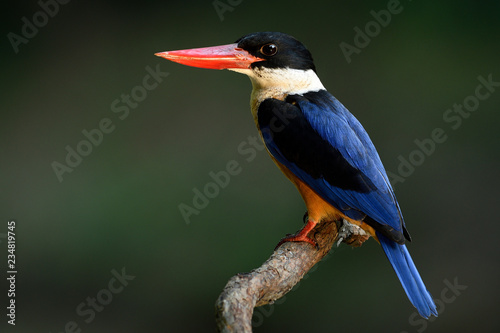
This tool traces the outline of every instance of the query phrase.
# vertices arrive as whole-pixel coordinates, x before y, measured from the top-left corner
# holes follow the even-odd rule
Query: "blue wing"
[[[258,123],[267,148],[272,155],[324,199],[349,217],[358,220],[363,220],[374,228],[384,251],[400,280],[409,299],[423,317],[427,318],[432,314],[437,316],[436,307],[421,278],[404,243],[404,238],[410,239],[405,227],[400,209],[382,163],[368,135],[356,118],[337,100],[326,91],[307,93],[303,95],[290,95],[283,101],[272,99],[263,100],[258,109]]]
[[[261,103],[258,110],[258,119],[265,143],[271,154],[324,199],[349,217],[358,220],[364,220],[378,231],[400,244],[404,244],[404,236],[409,237],[404,226],[402,215],[382,163],[368,135],[356,118],[337,100],[326,90],[299,95],[290,95],[283,101],[268,99]]]

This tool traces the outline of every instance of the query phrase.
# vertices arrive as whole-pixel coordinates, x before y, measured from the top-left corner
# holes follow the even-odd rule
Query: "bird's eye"
[[[261,47],[260,51],[263,55],[268,56],[272,56],[276,54],[278,50],[277,46],[275,44],[269,43],[271,44],[267,44]]]

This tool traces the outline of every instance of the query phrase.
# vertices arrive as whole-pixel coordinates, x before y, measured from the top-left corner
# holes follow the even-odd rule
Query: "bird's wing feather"
[[[258,111],[258,121],[266,146],[271,154],[324,199],[353,219],[361,219],[368,215],[367,223],[372,222],[372,226],[398,243],[404,242],[403,232],[406,234],[401,213],[386,173],[374,146],[362,126],[345,107],[326,91],[320,91],[299,95],[289,95],[285,101],[274,99],[266,99],[260,105]]]

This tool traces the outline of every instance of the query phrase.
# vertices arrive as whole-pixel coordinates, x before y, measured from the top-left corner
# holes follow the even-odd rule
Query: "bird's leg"
[[[310,231],[315,227],[317,223],[309,219],[304,227],[298,232],[292,235],[288,235],[282,239],[281,240],[275,248],[275,250],[281,245],[286,242],[306,242],[312,245],[317,248],[318,246],[315,240],[307,236]]]

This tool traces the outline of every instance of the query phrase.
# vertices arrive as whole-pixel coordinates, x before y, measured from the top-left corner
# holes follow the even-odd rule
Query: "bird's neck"
[[[325,89],[317,75],[313,70],[301,70],[286,68],[271,69],[267,68],[248,70],[235,70],[249,76],[251,80],[253,88],[250,101],[252,114],[257,124],[257,113],[260,103],[266,99],[270,98],[283,100],[289,95],[302,95],[309,92],[324,90]]]

